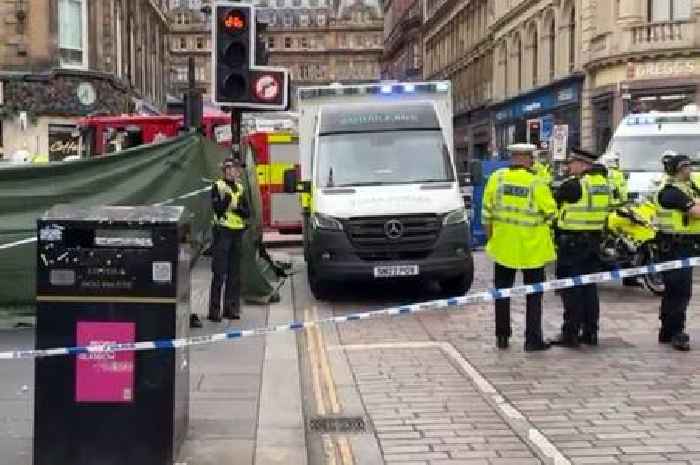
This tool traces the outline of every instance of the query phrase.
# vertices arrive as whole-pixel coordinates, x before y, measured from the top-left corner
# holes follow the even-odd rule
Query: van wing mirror
[[[471,160],[470,165],[470,173],[471,181],[472,185],[482,185],[484,180],[483,177],[483,169],[481,160],[475,159],[476,160]]]

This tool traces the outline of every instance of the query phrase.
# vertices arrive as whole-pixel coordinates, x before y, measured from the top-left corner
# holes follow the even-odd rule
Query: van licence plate
[[[415,276],[419,275],[419,265],[394,265],[392,266],[376,266],[374,269],[374,277],[377,278],[403,277],[408,276]]]

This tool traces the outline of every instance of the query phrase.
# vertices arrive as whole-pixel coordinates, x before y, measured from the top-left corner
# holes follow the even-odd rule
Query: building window
[[[203,49],[204,47],[204,42],[205,42],[203,37],[197,37],[197,49]]]
[[[318,25],[321,26],[325,26],[326,23],[326,19],[325,15],[318,15],[317,20]]]
[[[304,38],[301,38],[301,48],[305,48],[304,49],[308,48],[308,41],[306,37],[302,37]]]
[[[176,80],[182,82],[188,81],[187,80],[187,76],[188,72],[187,71],[187,67],[183,66],[178,66],[176,69]]]
[[[288,49],[292,47],[292,39],[289,37],[285,37],[285,42],[284,40],[285,48],[287,48]]]
[[[280,8],[284,7],[284,0],[277,0],[276,4],[278,8]]]
[[[692,0],[648,0],[649,22],[656,22],[681,21],[690,19],[692,8]]]
[[[87,51],[87,0],[59,0],[59,44],[61,65],[64,67],[77,68],[88,68]]]
[[[309,16],[305,14],[301,14],[299,18],[300,22],[300,25],[305,27],[308,26],[309,22]]]
[[[184,50],[187,49],[187,43],[186,38],[182,37],[184,38],[180,38],[180,49]]]
[[[549,55],[549,79],[552,80],[554,79],[556,72],[556,67],[555,69],[556,61],[556,31],[554,18],[551,18],[549,25],[548,47]]]
[[[531,49],[530,47],[531,55],[532,85],[533,87],[537,86],[538,80],[538,56],[539,50],[538,43],[539,39],[537,31],[537,25],[533,24],[532,26],[530,39],[531,43]]]
[[[287,27],[291,27],[293,24],[293,17],[291,13],[287,13],[285,16],[284,21],[284,25]]]
[[[270,49],[274,49],[275,47],[275,39],[273,36],[269,36],[268,39],[268,48]]]
[[[301,0],[293,0],[293,6],[296,7],[300,7],[301,5]]]
[[[522,42],[519,34],[514,41],[514,51],[516,63],[516,70],[515,70],[517,74],[516,79],[516,91],[522,91]]]
[[[569,72],[573,72],[575,68],[576,54],[576,11],[574,6],[572,4],[569,20]]]

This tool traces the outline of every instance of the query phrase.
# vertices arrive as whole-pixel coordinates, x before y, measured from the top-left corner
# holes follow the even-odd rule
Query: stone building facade
[[[423,51],[422,28],[425,0],[388,0],[383,3],[384,25],[384,53],[382,57],[382,77],[388,79],[396,79],[404,81],[421,80],[423,76]]]
[[[131,112],[157,112],[165,107],[169,75],[167,71],[168,50],[166,39],[169,25],[164,13],[166,0],[23,0],[0,2],[0,15],[3,19],[3,26],[0,30],[0,141],[0,150],[6,158],[15,151],[24,150],[37,155],[49,155],[52,160],[78,153],[76,121],[79,117],[98,113],[117,114]]]
[[[613,2],[598,0],[585,0],[584,5],[582,47],[584,55],[583,66],[586,73],[586,97],[583,103],[583,143],[600,151],[604,149],[615,128],[625,114],[636,112],[680,110],[690,103],[700,104],[700,0],[620,0]]]
[[[549,149],[553,126],[567,127],[568,146],[580,145],[603,153],[614,130],[626,113],[655,110],[680,110],[687,104],[700,102],[700,0],[467,0],[427,0],[423,30],[425,79],[452,79],[455,103],[455,145],[470,157],[484,158],[498,154],[511,142],[528,140]]]
[[[490,112],[486,110],[492,99],[493,85],[493,49],[492,30],[494,17],[492,0],[426,0],[424,31],[423,35],[425,55],[424,64],[424,75],[426,79],[452,80],[455,117],[455,148],[460,162],[464,163],[469,156],[484,156],[488,153],[491,136]]]
[[[204,6],[209,6],[209,2],[200,0],[196,2],[178,0],[176,6],[167,12],[171,27],[169,40],[170,52],[170,94],[177,99],[182,99],[184,91],[188,88],[188,59],[193,56],[195,63],[195,86],[203,91],[204,100],[210,100],[212,72],[211,57],[211,20],[209,15],[200,9]]]
[[[293,89],[291,99],[294,108],[296,95],[295,89],[300,86],[329,84],[336,81],[344,83],[374,81],[380,78],[380,62],[383,48],[382,39],[383,22],[381,9],[377,0],[258,0],[258,20],[269,24],[265,37],[270,54],[269,65],[289,68]]]

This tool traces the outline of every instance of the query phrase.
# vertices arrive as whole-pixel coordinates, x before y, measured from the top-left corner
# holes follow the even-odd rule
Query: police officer
[[[567,278],[597,272],[600,266],[599,253],[602,234],[611,205],[611,198],[606,167],[595,163],[597,156],[591,152],[578,148],[573,148],[567,159],[567,168],[569,176],[557,190],[556,199],[559,206],[559,215],[556,228],[557,258],[556,273],[558,278]],[[564,318],[560,337],[551,343],[568,347],[578,347],[581,342],[591,345],[598,345],[599,302],[596,284],[586,284],[560,291],[564,308]]]
[[[221,321],[221,290],[225,283],[223,317],[229,319],[240,319],[240,262],[242,237],[246,226],[246,220],[250,214],[248,204],[243,185],[240,181],[241,171],[240,163],[232,158],[227,158],[222,164],[223,178],[216,181],[212,187],[212,207],[214,212],[213,229],[212,264],[213,279],[211,285],[208,320],[217,322]]]
[[[659,210],[656,215],[663,260],[672,260],[695,256],[700,242],[700,188],[691,180],[691,161],[687,155],[678,154],[665,157],[664,168],[667,175],[665,184],[655,196]],[[664,271],[663,276],[665,288],[660,310],[661,327],[658,336],[659,343],[671,343],[674,349],[682,351],[690,350],[689,337],[685,330],[686,312],[692,293],[692,268]]]
[[[482,221],[485,226],[488,238],[486,251],[494,261],[494,280],[496,288],[509,288],[513,286],[517,269],[522,271],[525,284],[537,283],[545,280],[545,264],[555,259],[555,252],[549,224],[556,218],[556,205],[548,185],[532,171],[534,146],[529,144],[516,144],[509,147],[511,154],[511,167],[499,169],[491,175],[485,188],[482,212]],[[527,295],[525,342],[525,351],[540,351],[549,349],[549,344],[542,339],[542,293]],[[496,330],[497,348],[504,349],[508,347],[511,334],[510,313],[510,299],[498,299],[495,304],[496,312]]]
[[[607,154],[603,156],[603,162],[607,168],[609,184],[611,191],[611,195],[612,207],[616,207],[621,206],[627,202],[628,198],[628,186],[624,174],[619,168],[619,156],[615,154]]]

